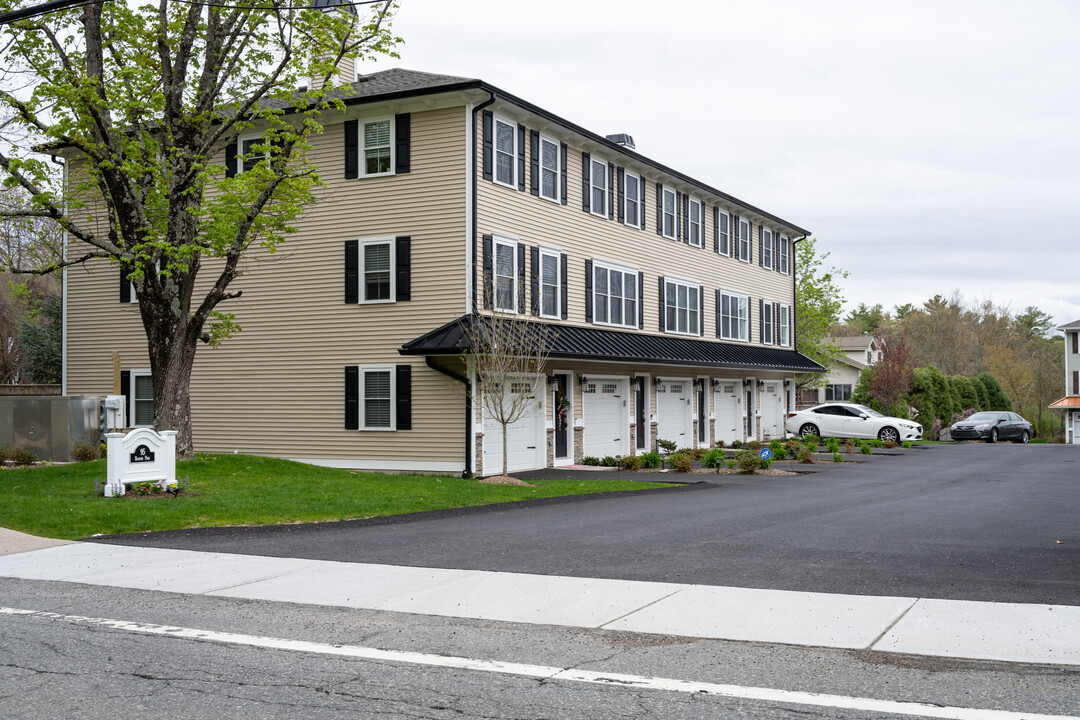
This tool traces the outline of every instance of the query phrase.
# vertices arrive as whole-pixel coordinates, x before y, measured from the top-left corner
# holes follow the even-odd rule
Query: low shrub
[[[759,455],[758,454],[759,461],[759,465],[760,469],[766,470],[770,468],[773,461],[773,457],[766,458]]]
[[[810,464],[814,462],[814,456],[813,451],[808,447],[802,444],[797,451],[796,457],[800,463]]]
[[[901,447],[908,449],[912,447],[912,443],[909,441],[904,441],[901,443]]]
[[[601,465],[605,467],[619,467],[619,460],[612,456],[605,456],[600,462]]]
[[[693,468],[694,460],[690,453],[679,452],[669,456],[669,460],[674,470],[679,473],[689,473]]]
[[[586,456],[582,458],[582,464],[589,466],[600,466],[600,459],[593,456]]]
[[[18,466],[29,466],[38,460],[36,453],[32,450],[19,445],[15,445],[7,450],[7,459],[13,461]]]
[[[860,453],[866,455],[872,454],[872,447],[870,443],[866,442],[862,442],[860,445]]]
[[[724,440],[719,440],[714,443],[714,447],[717,448],[721,448],[721,449],[725,447],[726,443]]]
[[[657,442],[658,446],[662,449],[668,454],[676,453],[677,447],[677,442],[663,439],[658,439]]]
[[[737,464],[735,460],[733,459],[728,459],[726,462],[728,469],[734,470],[737,468]]]
[[[897,443],[891,440],[883,441],[882,446],[887,449],[892,449],[897,447]]]
[[[717,468],[724,462],[725,458],[723,450],[719,448],[713,448],[704,454],[702,461],[703,467],[710,468]]]
[[[770,441],[768,445],[771,451],[774,456],[778,453],[784,451],[785,442],[779,439],[775,439]]]
[[[692,458],[696,461],[702,460],[709,450],[705,448],[698,447],[688,451]]]
[[[760,452],[764,445],[761,441],[753,440],[746,443],[746,448],[755,454]]]
[[[641,457],[634,455],[628,455],[621,458],[619,462],[619,466],[622,470],[631,471],[636,471],[640,469],[642,465]]]
[[[85,442],[78,440],[71,443],[69,454],[70,458],[73,462],[84,462],[96,460],[99,454],[99,447],[95,444]]]
[[[845,442],[845,452],[848,454],[854,454],[856,447],[856,442],[854,438],[847,438]]]
[[[0,445],[0,466],[5,465],[8,458],[9,449],[7,445]]]
[[[840,446],[840,442],[838,438],[833,437],[825,438],[825,444],[827,451],[834,454],[839,452]]]
[[[736,439],[736,440],[732,441],[731,446],[734,449],[739,449],[743,446],[741,441]]]
[[[833,452],[832,456],[834,463],[840,463],[844,462],[843,455],[839,452]]]
[[[813,451],[817,451],[820,444],[820,438],[812,433],[803,437],[802,440],[803,445]]]
[[[760,468],[760,459],[758,455],[747,449],[739,452],[735,458],[735,462],[738,468],[745,474],[754,474],[756,470]]]
[[[797,457],[800,448],[805,447],[798,439],[792,438],[787,441],[784,445],[785,450],[787,454],[792,457]]]
[[[659,467],[661,463],[661,459],[659,453],[654,451],[650,451],[641,454],[639,457],[641,467],[651,469]]]
[[[874,448],[879,448],[883,447],[884,443],[882,440],[875,438],[868,441]]]

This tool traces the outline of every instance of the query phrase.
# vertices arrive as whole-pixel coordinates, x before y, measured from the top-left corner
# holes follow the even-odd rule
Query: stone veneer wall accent
[[[573,430],[574,452],[574,464],[580,464],[584,456],[583,453],[583,427],[574,427]]]
[[[554,467],[555,455],[554,457],[555,447],[555,442],[554,440],[555,432],[554,428],[548,428],[546,431],[546,441],[547,445],[546,450],[546,467]]]
[[[476,436],[474,453],[475,475],[478,477],[483,477],[483,433],[478,433]]]

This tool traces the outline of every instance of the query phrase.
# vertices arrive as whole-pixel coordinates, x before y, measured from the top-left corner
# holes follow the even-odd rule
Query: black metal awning
[[[743,344],[665,335],[664,336],[561,324],[530,321],[514,321],[525,323],[530,332],[545,332],[549,358],[629,363],[722,367],[798,372],[821,372],[824,367],[794,350],[753,346]],[[465,315],[404,344],[399,351],[402,355],[458,355],[469,351],[470,325],[484,316]]]

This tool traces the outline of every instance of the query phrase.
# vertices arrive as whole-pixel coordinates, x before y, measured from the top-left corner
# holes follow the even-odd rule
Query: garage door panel
[[[602,379],[588,382],[582,386],[583,414],[584,429],[583,436],[583,455],[600,458],[625,454],[628,421],[626,412],[628,392],[626,379]]]
[[[530,408],[524,416],[507,427],[508,472],[536,469],[544,467],[546,463],[543,441],[545,424],[542,397],[539,392],[540,382],[524,380],[512,383],[509,392],[529,394]],[[485,412],[484,419],[483,463],[484,473],[489,475],[501,472],[503,460],[502,455],[502,442],[503,432],[502,425]]]
[[[677,442],[678,447],[689,447],[693,445],[691,412],[689,404],[691,384],[687,379],[661,382],[657,387],[658,435],[661,439]]]
[[[777,438],[783,435],[782,427],[783,409],[782,383],[778,381],[766,381],[759,399],[761,418],[761,429],[763,436],[770,438]]]
[[[740,386],[737,382],[720,381],[718,389],[714,394],[715,422],[715,440],[727,443],[742,439],[742,418],[739,400],[739,392]]]

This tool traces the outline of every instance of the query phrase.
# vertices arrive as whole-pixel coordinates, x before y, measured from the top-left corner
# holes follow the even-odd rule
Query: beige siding
[[[461,315],[465,307],[466,201],[466,115],[463,107],[412,113],[411,172],[397,176],[343,179],[343,123],[330,125],[323,136],[314,139],[314,156],[326,186],[318,189],[319,201],[297,224],[298,230],[273,256],[255,249],[244,264],[244,275],[233,284],[244,296],[219,308],[234,313],[243,331],[217,349],[200,346],[192,379],[193,432],[198,451],[232,451],[295,457],[375,461],[384,457],[459,464],[464,461],[463,397],[451,379],[426,367],[422,358],[400,356],[396,349],[408,341]],[[75,394],[103,394],[112,391],[112,352],[120,352],[125,370],[149,368],[137,305],[118,304],[119,269],[100,261],[89,267],[69,270],[68,392]],[[344,367],[351,364],[413,365],[413,430],[392,432],[344,431]],[[344,304],[344,241],[404,234],[411,237],[411,301],[383,304]],[[202,269],[208,283],[213,262]]]

